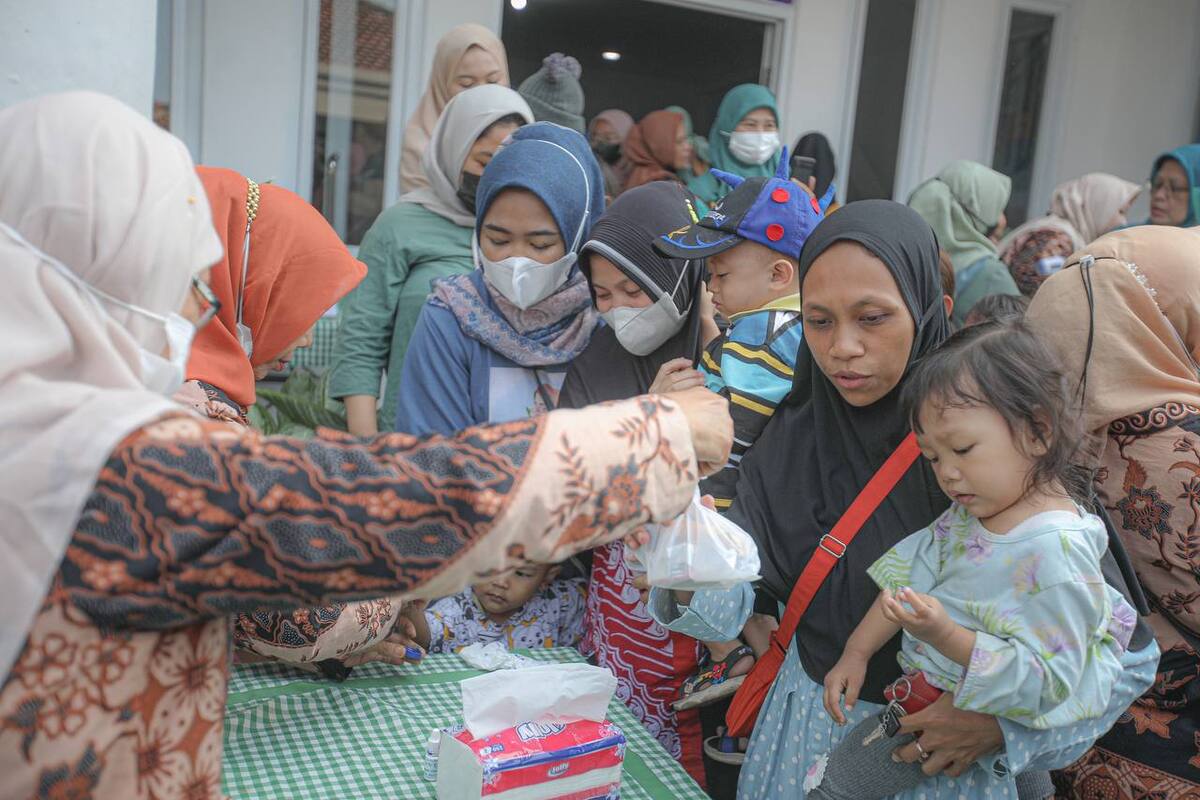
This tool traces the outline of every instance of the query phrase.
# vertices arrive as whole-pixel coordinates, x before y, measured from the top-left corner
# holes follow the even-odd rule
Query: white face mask
[[[625,350],[636,356],[648,356],[681,330],[686,320],[688,311],[680,313],[673,298],[688,270],[686,265],[670,295],[666,293],[650,306],[637,308],[623,306],[613,308],[599,314],[613,330],[618,341]]]
[[[577,254],[571,251],[559,259],[547,264],[522,256],[513,256],[497,262],[488,259],[476,242],[474,246],[477,261],[480,265],[486,279],[505,297],[522,310],[526,310],[551,295],[566,283],[572,267],[577,259]]]
[[[740,161],[747,164],[760,165],[769,160],[774,154],[780,150],[780,140],[778,132],[746,132],[736,131],[730,134],[729,151]]]
[[[0,229],[14,241],[29,250],[92,298],[103,314],[112,317],[104,306],[106,301],[163,324],[169,355],[165,357],[138,344],[140,363],[140,379],[147,389],[168,396],[173,395],[183,383],[191,344],[196,332],[195,326],[180,314],[173,312],[164,316],[112,296],[90,285],[61,262],[27,241],[14,228],[0,222]]]

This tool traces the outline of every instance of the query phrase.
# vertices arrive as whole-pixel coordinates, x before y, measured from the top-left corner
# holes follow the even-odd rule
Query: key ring
[[[892,683],[893,697],[893,701],[897,703],[902,703],[908,700],[912,693],[912,689],[911,682],[905,674]],[[904,695],[900,697],[899,690],[900,685],[903,683]]]

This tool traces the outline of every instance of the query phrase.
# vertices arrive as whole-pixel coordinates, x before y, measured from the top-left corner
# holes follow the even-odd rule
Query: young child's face
[[[1027,480],[1034,466],[1034,457],[1044,451],[1027,430],[1014,435],[1004,418],[993,408],[981,405],[943,406],[929,398],[921,407],[918,420],[923,431],[917,438],[923,454],[930,461],[942,491],[954,501],[959,503],[993,531],[1003,532],[1012,527],[1005,513],[1017,505],[1027,494]],[[1013,518],[1013,526],[1022,520]]]
[[[473,585],[473,591],[480,605],[492,620],[500,623],[519,610],[547,583],[553,579],[552,570],[557,571],[552,565],[528,565],[485,582]]]
[[[713,297],[715,309],[726,318],[735,314],[757,309],[780,297],[781,293],[795,285],[793,291],[798,292],[794,270],[789,280],[783,282],[771,266],[783,256],[758,242],[744,241],[733,247],[708,258],[709,281],[708,285]]]

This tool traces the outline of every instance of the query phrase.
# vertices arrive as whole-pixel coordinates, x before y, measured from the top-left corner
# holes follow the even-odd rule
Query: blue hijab
[[[517,129],[488,165],[480,179],[477,195],[476,235],[490,205],[504,189],[520,188],[531,192],[545,204],[557,224],[568,252],[578,252],[592,226],[603,215],[605,202],[603,179],[599,166],[585,138],[574,130],[549,122],[538,122]]]
[[[465,334],[522,366],[533,367],[568,363],[586,347],[597,320],[586,281],[576,265],[567,281],[558,291],[526,310],[521,310],[493,290],[479,272],[435,280],[432,302],[449,308]],[[506,189],[519,188],[531,192],[547,207],[564,241],[567,253],[578,253],[594,224],[604,212],[604,188],[600,168],[582,134],[554,123],[540,122],[518,128],[492,159],[481,176],[476,197],[475,240],[491,203]]]
[[[1177,161],[1182,167],[1189,180],[1189,200],[1188,213],[1180,227],[1191,227],[1200,223],[1200,143],[1182,146],[1161,155],[1155,160],[1150,179],[1152,184],[1165,159],[1171,158]]]

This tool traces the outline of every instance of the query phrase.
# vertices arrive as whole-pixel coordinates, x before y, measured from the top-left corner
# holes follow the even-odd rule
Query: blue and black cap
[[[659,236],[654,243],[655,250],[662,256],[674,258],[699,259],[719,253],[747,240],[757,242],[797,260],[804,243],[822,218],[836,191],[832,184],[819,201],[789,179],[787,172],[789,163],[785,147],[775,176],[745,178],[716,169],[711,170],[714,175],[735,188],[713,206],[707,215],[696,223]]]

